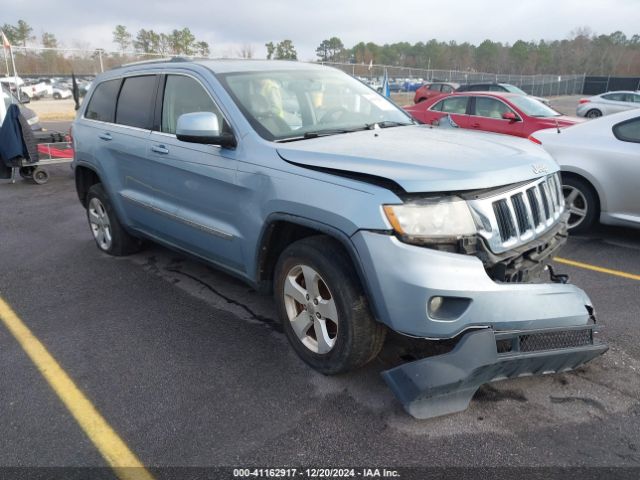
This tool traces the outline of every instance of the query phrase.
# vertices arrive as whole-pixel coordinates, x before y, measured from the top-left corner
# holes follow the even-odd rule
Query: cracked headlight
[[[457,197],[445,197],[441,198],[414,201],[400,205],[386,205],[382,208],[388,220],[395,232],[408,240],[426,241],[431,240],[458,239],[467,236],[475,235],[477,231],[470,209],[465,201]]]

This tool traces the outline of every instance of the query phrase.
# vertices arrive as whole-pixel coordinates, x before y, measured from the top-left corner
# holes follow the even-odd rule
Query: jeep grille
[[[476,217],[479,233],[487,242],[491,250],[496,253],[500,253],[524,244],[542,235],[558,222],[564,210],[564,201],[559,174],[555,173],[539,179],[535,181],[500,194],[467,201]]]

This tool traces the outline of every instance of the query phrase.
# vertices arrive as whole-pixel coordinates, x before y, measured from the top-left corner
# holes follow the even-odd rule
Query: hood
[[[418,125],[363,131],[279,144],[277,151],[284,160],[305,167],[343,171],[347,174],[362,174],[393,181],[407,192],[438,192],[472,190],[496,187],[529,180],[557,171],[558,167],[554,160],[539,146],[530,141],[513,136],[474,132],[460,129],[444,129]]]

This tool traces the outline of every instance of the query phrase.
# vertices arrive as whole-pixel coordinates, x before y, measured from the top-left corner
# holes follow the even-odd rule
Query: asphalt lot
[[[261,296],[233,278],[169,250],[154,245],[128,258],[113,258],[99,252],[92,239],[83,210],[77,200],[69,166],[50,167],[50,182],[40,187],[20,180],[15,184],[0,183],[0,293],[136,455],[148,466],[495,466],[640,466],[640,281],[561,265],[557,267],[591,295],[611,349],[602,357],[573,373],[500,382],[481,389],[466,412],[420,422],[406,415],[378,374],[388,366],[385,354],[361,371],[338,377],[324,377],[305,366],[293,352],[279,328],[271,298]],[[0,466],[103,466],[107,464],[9,332],[0,323]],[[602,228],[592,234],[571,238],[562,257],[640,275],[640,239],[636,230]]]

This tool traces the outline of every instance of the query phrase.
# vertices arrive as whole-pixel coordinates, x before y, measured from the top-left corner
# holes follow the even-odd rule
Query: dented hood
[[[285,160],[303,167],[341,171],[350,175],[358,173],[393,181],[409,192],[436,192],[470,190],[489,188],[530,180],[557,171],[558,167],[554,160],[539,146],[528,140],[510,136],[453,129],[435,128],[416,125],[354,132],[279,144],[278,153]]]

